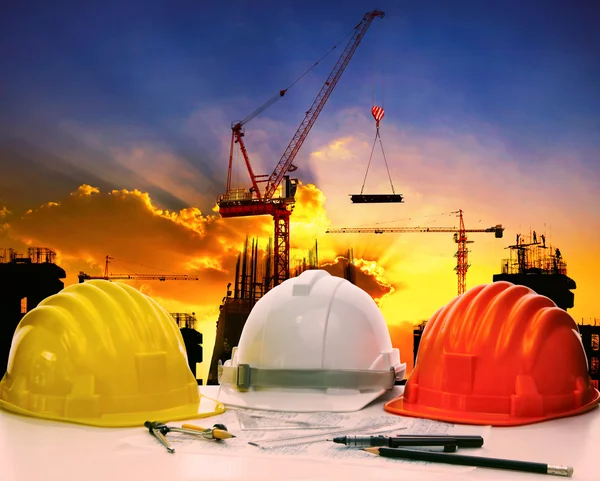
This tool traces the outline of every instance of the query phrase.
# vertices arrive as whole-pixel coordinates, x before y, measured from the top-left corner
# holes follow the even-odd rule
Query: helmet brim
[[[137,427],[144,426],[144,422],[148,420],[165,423],[169,422],[195,419],[199,417],[199,402],[174,408],[161,410],[141,411],[133,413],[129,413],[110,415],[105,415],[93,418],[64,417],[52,413],[35,411],[25,409],[10,402],[0,399],[0,409],[2,409],[22,416],[60,422],[107,428],[118,428]]]
[[[515,417],[508,414],[499,414],[456,411],[450,411],[443,409],[405,402],[403,395],[389,401],[384,404],[384,410],[390,413],[405,416],[414,417],[459,424],[497,426],[517,426],[530,424],[582,414],[591,410],[597,406],[600,402],[600,392],[595,389],[594,397],[588,403],[570,411],[551,413],[545,416],[537,417]]]
[[[283,391],[276,391],[272,390],[258,391],[253,390],[242,392],[226,385],[220,385],[217,399],[226,406],[267,411],[294,412],[354,412],[362,409],[385,393],[385,389],[355,393],[341,392],[339,394],[330,392],[307,392],[303,391],[293,392],[293,390]]]

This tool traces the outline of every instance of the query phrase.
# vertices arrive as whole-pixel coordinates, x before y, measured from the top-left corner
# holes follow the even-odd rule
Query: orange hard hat
[[[583,413],[593,408],[600,400],[600,393],[593,386],[588,371],[588,363],[576,323],[567,312],[559,308],[548,298],[537,294],[527,287],[501,281],[475,287],[453,300],[434,314],[423,331],[415,367],[406,384],[403,395],[386,403],[383,408],[390,413],[457,423],[502,426],[521,425]]]

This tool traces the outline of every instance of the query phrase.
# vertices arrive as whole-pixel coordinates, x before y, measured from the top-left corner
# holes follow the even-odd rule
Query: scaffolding
[[[230,298],[233,293],[233,299],[248,301],[250,308],[273,287],[273,249],[272,238],[269,239],[267,248],[264,254],[259,255],[258,239],[252,239],[250,246],[248,237],[246,237],[242,253],[238,254],[236,266],[234,292],[229,291],[231,284],[228,285],[226,298]],[[259,263],[259,257],[263,259]]]
[[[546,245],[546,240],[543,234],[539,238],[534,230],[528,237],[517,233],[516,244],[507,247],[510,253],[508,258],[502,260],[501,270],[502,274],[558,274],[567,275],[567,265],[562,256],[560,250],[550,245]]]
[[[169,313],[174,319],[180,329],[182,328],[195,329],[196,321],[196,317],[194,312],[190,313]]]
[[[319,269],[318,249],[318,243],[316,240],[313,248],[309,249],[308,254],[308,259],[305,257],[301,259],[296,259],[296,263],[293,275],[293,277],[297,277],[303,272],[307,270]]]
[[[27,257],[11,248],[0,248],[0,263],[23,263],[46,264],[54,264],[56,259],[56,253],[54,250],[44,247],[29,247],[27,253]]]

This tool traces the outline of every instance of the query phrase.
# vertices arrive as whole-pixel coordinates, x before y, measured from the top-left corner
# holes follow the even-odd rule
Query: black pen
[[[379,455],[383,457],[398,458],[423,461],[428,462],[435,462],[476,467],[483,467],[546,474],[570,477],[573,473],[573,468],[568,466],[559,466],[542,463],[520,461],[453,454],[447,454],[381,447],[372,447],[363,449],[370,453]]]
[[[438,446],[443,445],[455,445],[460,448],[477,448],[482,447],[484,441],[481,436],[448,436],[442,435],[438,436],[424,435],[402,435],[391,437],[380,436],[344,436],[333,438],[333,443],[344,444],[348,446],[363,447],[386,446],[386,447],[419,446],[434,445]],[[436,444],[431,444],[431,440],[433,440]]]
[[[395,437],[373,436],[344,436],[332,439],[333,442],[355,447],[379,446],[394,447],[422,447],[426,448],[437,447],[444,447],[443,452],[455,452],[457,449],[457,440],[448,436],[409,436]]]

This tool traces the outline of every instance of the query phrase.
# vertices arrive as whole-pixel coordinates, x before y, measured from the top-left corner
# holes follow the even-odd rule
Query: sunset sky
[[[59,264],[68,272],[67,285],[77,281],[77,273],[102,274],[105,254],[115,257],[111,272],[198,274],[200,281],[133,283],[172,311],[196,312],[207,344],[204,357],[209,361],[218,307],[234,275],[236,257],[247,235],[259,237],[263,249],[273,228],[272,218],[221,219],[215,209],[216,196],[225,192],[231,121],[242,119],[280,90],[287,87],[350,32],[367,11],[378,8],[386,12],[384,19],[375,19],[294,162],[301,183],[290,231],[294,259],[301,259],[318,240],[320,262],[333,262],[352,246],[357,263],[366,271],[364,287],[377,299],[406,361],[412,363],[412,342],[406,322],[425,320],[457,294],[453,234],[325,235],[326,227],[458,226],[455,210],[463,209],[467,228],[506,227],[504,240],[489,234],[472,234],[467,288],[492,281],[517,233],[546,233],[547,243],[559,247],[577,285],[574,308],[568,312],[579,322],[600,316],[598,297],[600,262],[600,34],[596,25],[600,7],[594,2],[541,0],[397,2],[248,1],[206,2],[148,0],[142,8],[137,2],[11,2],[0,17],[0,58],[4,68],[0,88],[0,246],[25,251],[28,245],[55,248]],[[245,140],[255,173],[270,174],[345,45],[347,39],[287,92],[285,97],[247,125]],[[348,195],[360,193],[376,128],[370,111],[373,102],[386,108],[381,135],[395,191],[405,196],[405,204],[353,205]],[[376,149],[363,193],[392,193],[381,151]],[[233,177],[237,187],[251,186],[239,155]]]

